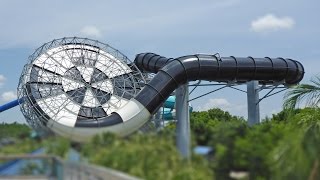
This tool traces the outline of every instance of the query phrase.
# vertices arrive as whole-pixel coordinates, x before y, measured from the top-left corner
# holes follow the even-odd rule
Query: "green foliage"
[[[180,156],[175,145],[175,124],[171,123],[163,130],[155,134],[135,134],[126,138],[120,138],[113,134],[108,133],[96,136],[91,142],[78,146],[82,156],[92,163],[119,170],[144,179],[231,179],[230,172],[245,172],[249,175],[244,179],[316,179],[320,179],[320,108],[305,108],[292,110],[286,109],[257,125],[249,127],[243,118],[237,117],[218,109],[213,109],[208,111],[191,113],[191,125],[193,144],[211,146],[215,152],[206,159],[193,154],[191,159],[187,161]],[[22,140],[18,139],[16,144],[0,147],[0,154],[25,153],[36,149],[45,146],[48,153],[65,157],[71,145],[69,140],[58,137],[51,137],[41,142],[26,138]],[[16,136],[20,136],[16,130],[11,130]],[[26,170],[36,168],[28,166]]]
[[[41,147],[42,145],[34,140],[30,139],[26,139],[22,140],[17,140],[15,144],[8,145],[1,148],[0,149],[0,155],[11,154],[20,154],[29,153]]]
[[[54,136],[49,138],[44,142],[46,149],[46,153],[59,156],[65,158],[71,146],[71,142],[68,139],[61,137]]]
[[[238,139],[246,135],[248,128],[245,122],[236,120],[232,120],[227,122],[217,122],[215,126],[210,128],[209,145],[213,147],[215,151],[214,161],[212,161],[211,166],[215,173],[217,179],[227,179],[231,170],[241,170],[245,169],[241,166],[239,166],[239,158],[237,155],[236,143]]]
[[[273,161],[274,165],[272,169],[274,173],[274,177],[277,179],[320,179],[319,154],[320,156],[320,109],[305,108],[299,111],[292,119],[290,130],[282,140],[280,144],[275,148],[271,157]]]
[[[119,138],[111,134],[103,134],[102,136],[98,136],[93,139],[91,143],[85,145],[82,152],[84,156],[89,157],[90,162],[112,168],[146,179],[212,179],[212,174],[205,161],[202,157],[194,156],[189,162],[182,159],[176,149],[173,136],[167,135],[159,135],[151,134],[145,135],[137,134],[132,136],[125,140]]]
[[[44,175],[45,171],[45,167],[44,162],[45,161],[35,162],[30,161],[32,162],[27,162],[20,170],[20,174],[27,175]]]
[[[0,125],[0,140],[1,138],[10,137],[23,138],[28,137],[31,131],[31,129],[26,125],[25,124],[13,123],[11,124],[3,123],[1,124]]]
[[[299,109],[284,109],[284,110],[276,114],[272,114],[272,118],[270,119],[266,119],[266,121],[270,121],[270,120],[274,121],[279,122],[291,121],[291,118],[301,110]]]
[[[307,106],[316,107],[319,105],[320,101],[320,77],[314,77],[311,81],[312,84],[301,84],[297,85],[292,88],[285,94],[284,99],[284,105],[283,105],[285,109],[293,109],[303,101],[306,101]]]
[[[235,171],[237,172],[242,171],[250,173],[248,179],[308,179],[312,170],[314,177],[319,178],[319,165],[320,145],[318,145],[320,141],[320,109],[306,108],[305,109],[285,110],[272,116],[272,118],[258,125],[248,127],[243,119],[228,115],[224,116],[221,110],[203,112],[196,112],[191,115],[191,127],[198,143],[212,146],[214,150],[213,158],[210,161],[210,166],[214,173],[216,179],[230,179],[230,172]]]
[[[229,126],[238,125],[238,123],[243,124],[245,124],[243,118],[235,116],[230,115],[228,112],[223,111],[220,109],[214,108],[216,109],[211,109],[207,111],[197,112],[195,112],[191,113],[190,120],[191,129],[194,134],[194,136],[196,139],[197,144],[202,145],[208,145],[209,142],[212,137],[213,139],[212,135],[216,133],[215,131],[217,126],[221,125],[221,127],[223,126],[227,130]]]
[[[256,125],[248,129],[245,135],[235,140],[234,150],[232,151],[234,159],[233,160],[234,170],[240,170],[249,172],[250,179],[269,179],[272,173],[270,168],[272,165],[269,160],[273,148],[276,147],[280,139],[284,137],[288,130],[287,129],[284,123],[265,122],[258,125]]]
[[[11,124],[4,123],[0,124],[0,138],[1,142],[10,139],[11,143],[7,144],[0,144],[1,148],[0,149],[0,155],[13,154],[20,154],[29,153],[41,147],[41,143],[29,138],[30,132],[31,134],[31,130],[27,125],[23,124],[13,123]]]

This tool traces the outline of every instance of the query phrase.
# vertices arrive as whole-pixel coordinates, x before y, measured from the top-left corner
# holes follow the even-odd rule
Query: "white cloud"
[[[15,92],[13,91],[8,91],[1,94],[1,100],[5,102],[11,101],[17,98],[17,96]]]
[[[5,76],[4,76],[0,74],[0,87],[3,85],[6,79]]]
[[[147,44],[143,41],[138,45],[136,39],[141,40],[139,36],[146,37],[146,34],[152,36],[152,42],[158,39],[162,40],[163,37],[155,36],[155,31],[159,34],[165,36],[168,34],[173,34],[173,29],[188,29],[180,26],[183,25],[189,27],[193,22],[204,21],[204,17],[209,20],[210,14],[216,14],[215,12],[241,4],[242,0],[221,0],[207,1],[203,3],[199,3],[195,1],[169,1],[166,4],[161,1],[153,2],[145,0],[137,2],[135,1],[127,1],[124,7],[123,2],[117,1],[100,1],[95,3],[91,3],[81,0],[77,3],[60,0],[34,4],[25,1],[7,0],[2,0],[0,3],[0,17],[16,17],[14,21],[7,19],[0,22],[1,27],[0,30],[0,48],[17,47],[37,47],[42,43],[47,42],[53,39],[68,36],[87,36],[91,38],[98,36],[101,41],[104,38],[108,39],[108,44],[114,40],[118,42],[124,40],[128,43],[128,39],[138,47]],[[199,33],[192,28],[188,28],[190,33]],[[34,8],[38,11],[30,11],[29,8]],[[59,8],[63,2],[65,8]],[[77,11],[71,11],[68,9],[77,9]],[[107,14],[105,10],[109,6]],[[126,38],[130,35],[134,38]],[[214,22],[211,26],[215,27]],[[50,22],[46,21],[50,18]]]
[[[242,104],[236,104],[230,103],[227,99],[221,98],[210,98],[203,106],[199,106],[195,109],[198,111],[205,111],[214,108],[218,108],[229,112],[234,115],[246,117],[247,115],[247,110],[246,103]]]
[[[209,101],[202,106],[204,107],[201,107],[201,110],[207,110],[213,108],[219,108],[224,109],[229,108],[231,107],[231,103],[226,100],[227,99],[219,98],[215,98],[213,99],[209,99]]]
[[[251,30],[255,31],[253,32],[264,33],[273,32],[284,29],[292,29],[295,24],[295,20],[290,17],[278,17],[272,14],[267,14],[267,15],[260,17],[257,19],[251,22]]]
[[[86,35],[84,36],[95,37],[101,37],[101,32],[97,27],[93,26],[86,26],[84,27],[80,30],[81,34]]]

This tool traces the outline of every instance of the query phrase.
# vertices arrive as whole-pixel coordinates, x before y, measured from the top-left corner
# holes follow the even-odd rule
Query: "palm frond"
[[[314,84],[302,84],[295,86],[286,93],[284,97],[284,102],[283,107],[286,109],[292,109],[299,105],[301,102],[305,101],[307,106],[316,107],[320,102],[320,77],[316,77],[310,81]]]

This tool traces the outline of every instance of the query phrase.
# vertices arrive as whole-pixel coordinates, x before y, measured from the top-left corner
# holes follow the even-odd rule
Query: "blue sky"
[[[78,36],[96,39],[109,44],[127,55],[130,59],[134,59],[135,54],[145,52],[152,52],[169,57],[177,57],[183,55],[198,53],[219,53],[223,56],[283,57],[299,60],[305,67],[306,73],[303,82],[308,82],[311,77],[319,73],[320,41],[320,13],[318,9],[320,5],[320,1],[314,0],[305,1],[301,0],[270,0],[266,1],[244,0],[163,1],[154,2],[145,0],[141,1],[85,1],[32,1],[0,0],[0,104],[3,104],[15,98],[17,84],[23,66],[27,61],[27,57],[38,47],[44,43],[53,39],[68,36]],[[217,92],[193,102],[192,103],[196,110],[207,109],[213,107],[218,107],[227,110],[236,115],[246,116],[246,94],[230,89]],[[280,111],[283,93],[260,102],[261,117]],[[0,114],[0,122],[25,122],[18,107]],[[212,89],[198,88],[194,95],[212,90]]]

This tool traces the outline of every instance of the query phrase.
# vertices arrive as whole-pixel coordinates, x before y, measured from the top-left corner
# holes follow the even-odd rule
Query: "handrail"
[[[43,155],[21,154],[16,155],[0,155],[0,160],[10,161],[11,160],[40,160],[38,159],[48,160],[46,165],[52,166],[48,170],[47,176],[54,177],[58,179],[96,179],[127,180],[138,180],[138,178],[131,176],[119,171],[104,167],[90,164],[71,162],[66,161],[57,156],[51,155]],[[48,168],[48,166],[45,167]],[[1,178],[1,173],[0,176]]]

